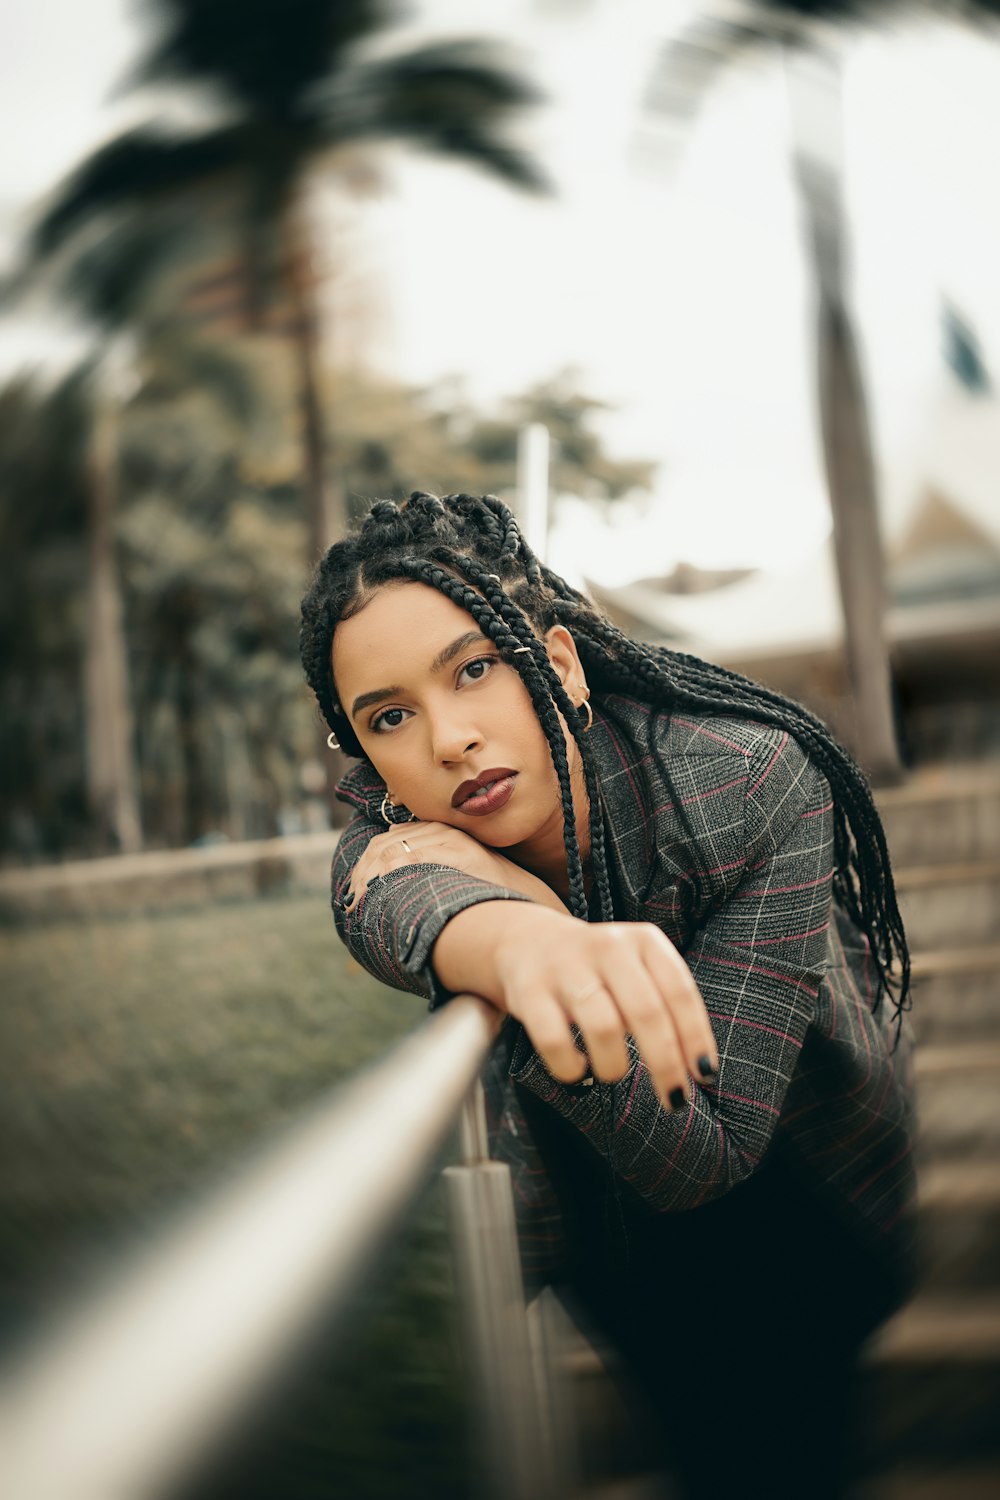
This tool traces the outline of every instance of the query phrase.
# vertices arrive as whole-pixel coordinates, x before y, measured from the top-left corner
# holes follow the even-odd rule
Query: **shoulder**
[[[783,726],[766,723],[748,717],[674,707],[656,707],[624,695],[612,694],[601,697],[597,706],[621,746],[632,750],[637,761],[655,750],[671,771],[682,774],[687,767],[694,776],[706,768],[702,763],[728,763],[737,775],[766,767],[761,786],[779,762],[786,768],[804,765],[808,758],[801,746]]]
[[[722,827],[739,834],[750,843],[778,844],[803,813],[829,811],[829,786],[801,743],[784,725],[767,723],[749,717],[679,708],[657,708],[625,696],[609,695],[598,704],[620,755],[627,747],[633,776],[641,774],[651,812],[674,812],[677,800],[684,806],[686,828],[697,837],[715,838]]]

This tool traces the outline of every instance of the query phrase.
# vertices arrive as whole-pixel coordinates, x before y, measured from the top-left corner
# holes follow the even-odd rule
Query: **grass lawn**
[[[0,931],[0,1141],[0,1310],[8,1337],[15,1336],[55,1297],[83,1282],[109,1251],[142,1233],[330,1085],[376,1057],[427,1014],[423,1000],[384,989],[352,966],[337,939],[323,894],[211,906],[188,912],[8,928]],[[466,1493],[466,1430],[441,1192],[434,1188],[392,1253],[348,1355],[318,1359],[272,1421],[273,1437],[242,1472],[213,1482],[212,1500],[318,1500],[322,1497],[458,1496]]]

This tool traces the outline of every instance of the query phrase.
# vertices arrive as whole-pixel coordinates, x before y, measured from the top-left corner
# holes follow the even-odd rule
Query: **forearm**
[[[501,973],[501,958],[513,945],[532,944],[545,945],[566,934],[569,925],[579,920],[569,915],[559,898],[545,886],[553,903],[491,901],[467,908],[450,919],[442,930],[433,948],[431,958],[435,974],[442,985],[453,992],[472,992],[502,1009],[506,1009],[505,985]]]

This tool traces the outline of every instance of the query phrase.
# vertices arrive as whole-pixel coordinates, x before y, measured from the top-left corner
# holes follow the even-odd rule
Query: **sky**
[[[669,568],[682,558],[707,566],[791,564],[820,545],[829,528],[814,415],[809,286],[789,169],[789,107],[785,79],[777,64],[731,74],[714,93],[672,163],[640,157],[640,100],[657,40],[691,13],[690,5],[639,0],[509,0],[504,4],[424,0],[411,36],[490,34],[516,46],[551,98],[531,121],[531,139],[559,188],[553,200],[528,199],[467,170],[410,155],[388,160],[390,191],[354,211],[350,243],[362,259],[366,293],[378,307],[372,359],[384,372],[422,384],[461,374],[473,395],[491,403],[572,364],[589,392],[615,404],[603,428],[614,451],[660,462],[656,496],[605,517],[601,508],[564,507],[553,540],[552,563],[567,573],[611,583]],[[852,299],[862,335],[888,516],[904,507],[919,481],[928,425],[949,391],[940,353],[940,298],[947,295],[975,325],[987,356],[1000,351],[1000,301],[994,289],[1000,258],[1000,192],[993,186],[992,144],[1000,137],[1000,47],[939,26],[923,33],[870,37],[852,46],[844,69],[844,169],[852,237]],[[146,116],[147,103],[108,98],[142,41],[127,0],[11,0],[0,19],[0,93],[16,145],[0,162],[0,262],[26,207],[101,138]],[[65,357],[65,334],[36,324],[0,325],[0,376],[26,362]],[[319,193],[319,222],[333,222]]]

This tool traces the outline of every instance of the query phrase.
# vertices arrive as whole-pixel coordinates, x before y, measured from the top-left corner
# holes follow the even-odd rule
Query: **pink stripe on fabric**
[[[693,730],[699,734],[726,746],[736,751],[745,757],[749,754],[747,748],[713,731],[708,730],[692,722],[673,715],[671,722]]]
[[[624,771],[635,800],[637,807],[640,811],[647,843],[649,836],[649,820],[645,813],[643,801],[633,776],[629,759],[624,753],[612,729],[607,725],[608,737]]]
[[[791,893],[814,888],[826,881],[832,880],[833,872],[831,871],[808,882],[777,887],[761,888],[740,892],[736,898],[742,900],[757,896],[766,896]]]
[[[803,981],[794,979],[777,971],[773,971],[761,965],[753,963],[749,964],[718,958],[702,953],[695,957],[699,961],[724,967],[735,968],[748,975],[752,972],[780,980],[793,987],[802,990],[814,998],[818,995],[818,986],[814,987],[808,985]]]
[[[753,948],[766,945],[771,945],[793,941],[798,941],[829,930],[830,920],[813,929],[798,933],[790,934],[772,938],[757,939],[752,942],[746,942],[733,940],[731,946],[739,948]]]
[[[626,1105],[621,1117],[616,1125],[613,1133],[617,1133],[624,1123],[630,1113],[638,1085],[641,1074],[644,1070],[644,1066],[641,1059],[636,1069],[635,1077],[629,1095]]]
[[[834,804],[832,800],[822,807],[817,809],[805,811],[799,815],[803,819],[811,818],[822,815],[831,810]]]
[[[781,1113],[777,1108],[762,1101],[746,1096],[741,1096],[723,1091],[715,1090],[716,1096],[736,1102],[740,1102],[755,1106],[778,1117]]]
[[[694,1100],[692,1099],[682,1134],[672,1155],[661,1173],[650,1186],[650,1191],[655,1190],[671,1172],[682,1149],[684,1142],[692,1124],[695,1115]]]
[[[877,1234],[883,1234],[893,1227],[901,1216],[905,1213],[913,1211],[917,1200],[917,1195],[915,1191],[908,1195],[901,1206],[890,1218],[877,1228]]]
[[[850,991],[854,999],[867,1056],[867,1068],[864,1080],[847,1096],[852,1099],[866,1088],[871,1078],[873,1061],[866,1017],[870,1014],[870,1006],[864,1007],[850,966],[845,963],[844,967]],[[865,964],[866,986],[870,995],[870,986],[867,982],[868,941],[864,937],[865,947]]]
[[[745,774],[704,792],[690,795],[680,799],[680,805],[685,806],[706,799],[732,787],[742,784],[748,779]],[[672,808],[675,804],[670,800],[653,810],[655,815]]]
[[[884,1164],[849,1195],[849,1201],[853,1202],[886,1172],[890,1170],[912,1153],[912,1142],[907,1142],[906,1146],[889,1162]]]
[[[789,738],[788,732],[786,730],[778,747],[776,748],[768,765],[760,777],[749,790],[748,795],[753,795],[770,773],[774,765],[784,750],[787,745]]]
[[[843,1138],[838,1138],[826,1146],[816,1151],[815,1155],[819,1157],[827,1156],[834,1152],[838,1151],[860,1139],[875,1126],[886,1123],[880,1118],[880,1112],[893,1080],[891,1072],[887,1072],[882,1088],[874,1104],[865,1103],[864,1107],[869,1110],[871,1116],[852,1134]],[[853,1098],[860,1091],[856,1089],[844,1097],[848,1099]]]
[[[708,1011],[709,1018],[720,1019],[736,1026],[736,1024],[770,1033],[784,1040],[792,1042],[798,1046],[802,1046],[797,1038],[788,1033],[767,1025],[736,1016],[730,1016],[724,1013]]]

